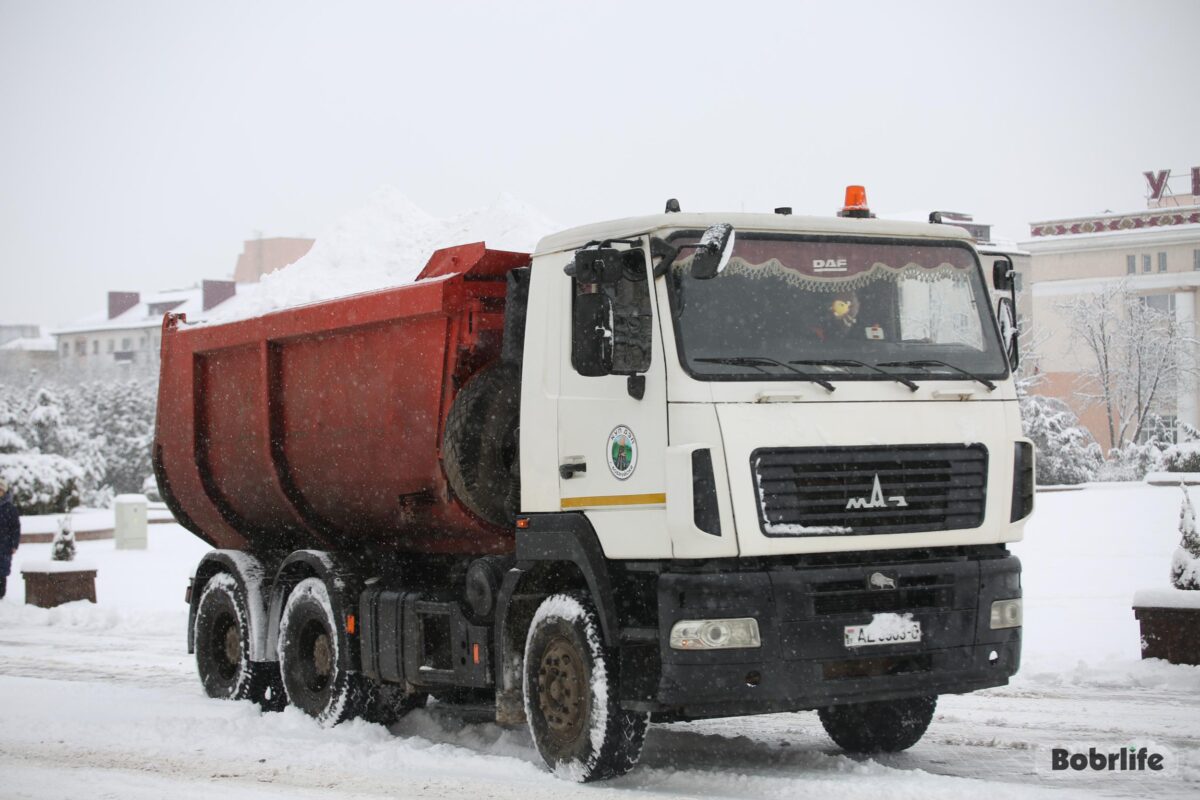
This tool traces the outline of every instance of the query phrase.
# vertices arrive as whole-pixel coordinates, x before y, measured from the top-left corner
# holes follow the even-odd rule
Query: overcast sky
[[[891,213],[946,208],[972,212],[1011,239],[1025,238],[1031,220],[1144,207],[1145,170],[1200,166],[1200,104],[1196,81],[1200,2],[1053,3],[752,3],[534,3],[64,2],[0,0],[0,322],[60,324],[103,309],[107,289],[166,289],[230,274],[244,238],[315,234],[382,184],[392,184],[434,215],[457,214],[509,191],[566,225],[660,210],[666,197],[678,196],[685,210],[765,210],[789,204],[799,213],[833,214],[847,183],[865,183],[874,209]]]

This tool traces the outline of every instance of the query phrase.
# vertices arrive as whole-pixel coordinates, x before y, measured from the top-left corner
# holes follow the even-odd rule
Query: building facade
[[[234,280],[238,283],[254,283],[260,281],[261,277],[291,264],[306,255],[314,244],[314,240],[302,238],[275,237],[271,238],[260,238],[244,241],[243,251],[238,258],[234,273]]]
[[[234,281],[204,280],[200,286],[145,295],[138,292],[112,291],[108,293],[106,312],[54,331],[59,366],[63,371],[73,373],[152,372],[158,369],[163,315],[169,312],[184,313],[194,318],[233,298],[237,292]]]
[[[1030,238],[1020,246],[1031,254],[1029,278],[1031,300],[1025,330],[1026,339],[1038,345],[1038,367],[1042,380],[1035,391],[1061,398],[1070,405],[1103,448],[1112,446],[1106,409],[1082,396],[1097,391],[1084,374],[1095,362],[1095,357],[1072,332],[1070,308],[1082,298],[1103,296],[1119,286],[1143,304],[1170,316],[1182,336],[1195,337],[1200,308],[1197,290],[1200,285],[1200,168],[1192,168],[1189,173],[1147,172],[1146,209],[1034,222],[1030,226]],[[1200,427],[1200,394],[1194,382],[1181,381],[1159,396],[1152,411],[1168,423],[1179,421]]]

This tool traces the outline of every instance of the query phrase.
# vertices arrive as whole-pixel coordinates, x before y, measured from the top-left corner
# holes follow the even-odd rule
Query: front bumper
[[[991,601],[1021,596],[1019,559],[1010,555],[831,566],[800,566],[731,573],[663,573],[658,581],[659,645],[660,670],[651,700],[624,703],[629,707],[653,711],[665,718],[699,718],[801,710],[854,702],[965,692],[1005,684],[1019,667],[1021,629],[991,630],[989,623]],[[669,649],[666,638],[671,626],[680,619],[756,617],[762,636],[762,647],[733,650],[683,651]],[[843,637],[844,626],[867,624],[880,612],[908,614],[921,623],[923,641],[848,649]],[[879,573],[894,583],[896,588],[871,588],[871,575]]]

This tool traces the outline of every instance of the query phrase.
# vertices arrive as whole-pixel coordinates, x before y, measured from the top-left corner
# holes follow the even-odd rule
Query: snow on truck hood
[[[540,236],[558,227],[540,211],[508,194],[502,194],[489,206],[441,219],[421,209],[396,188],[384,186],[372,193],[364,205],[345,214],[318,237],[310,252],[290,266],[264,276],[258,284],[239,284],[235,297],[217,307],[201,322],[215,324],[260,316],[278,310],[413,282],[434,251],[444,247],[482,241],[492,248],[530,252]]]

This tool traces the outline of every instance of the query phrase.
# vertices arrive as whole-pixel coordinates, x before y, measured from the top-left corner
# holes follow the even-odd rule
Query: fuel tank
[[[513,549],[513,531],[484,522],[466,509],[450,491],[441,465],[442,432],[457,389],[500,355],[507,272],[530,263],[528,254],[489,250],[481,242],[437,251],[413,284],[302,306],[227,324],[189,325],[183,315],[166,315],[163,324],[159,394],[152,456],[159,489],[178,522],[214,547],[269,552],[310,548],[369,553],[383,551],[461,555],[504,553]]]

